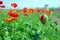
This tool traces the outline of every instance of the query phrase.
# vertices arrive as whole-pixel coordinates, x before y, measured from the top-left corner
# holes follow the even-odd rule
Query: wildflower
[[[24,13],[28,12],[27,11],[27,8],[25,8],[21,11]]]
[[[7,23],[8,22],[11,22],[12,20],[12,18],[6,18]]]
[[[41,16],[40,14],[40,21],[44,24],[46,24],[48,20],[48,16],[46,14],[42,14]]]
[[[34,9],[30,8],[29,11],[31,13],[35,12],[34,11]]]
[[[0,6],[1,8],[5,8],[4,4],[3,6]]]
[[[48,14],[52,14],[52,11],[51,10],[47,10],[46,13]]]
[[[12,3],[11,6],[15,8],[18,6],[16,3]]]
[[[38,8],[37,12],[41,12],[40,8],[39,10]]]
[[[9,12],[9,14],[8,12],[9,16],[14,17],[18,17],[19,15],[17,13]]]
[[[2,0],[1,2],[0,0],[0,5],[3,4]]]

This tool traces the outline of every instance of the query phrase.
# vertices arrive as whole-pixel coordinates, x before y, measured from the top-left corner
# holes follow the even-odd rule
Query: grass
[[[60,17],[60,12],[53,12],[53,15],[56,15],[59,19]]]
[[[8,16],[9,18],[8,11],[9,10],[1,10],[2,12],[0,14],[0,40],[60,40],[60,33],[57,29],[56,27],[58,26],[54,23],[54,21],[50,19],[52,18],[49,18],[48,23],[45,25],[42,24],[39,18],[39,14],[41,13],[34,12],[33,14],[29,14],[28,18],[27,16],[23,16],[25,15],[21,12],[20,11],[19,16],[17,20],[10,22],[8,22],[5,20]]]

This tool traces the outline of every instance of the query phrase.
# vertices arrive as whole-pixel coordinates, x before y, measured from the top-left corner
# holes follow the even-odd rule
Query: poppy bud
[[[47,10],[46,13],[48,14],[52,14],[52,11],[51,10]]]
[[[41,16],[40,14],[40,21],[44,24],[46,24],[48,20],[48,16],[46,14],[42,14]]]

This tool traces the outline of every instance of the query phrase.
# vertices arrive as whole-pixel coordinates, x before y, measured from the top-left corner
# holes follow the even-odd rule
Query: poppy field
[[[14,9],[11,8],[6,10],[1,9],[0,12],[0,40],[60,40],[60,31],[56,28],[58,27],[58,23],[51,18],[51,16],[54,12],[54,16],[57,12],[56,13],[51,10],[37,9],[32,8],[28,8],[26,7],[20,10],[15,9],[18,5],[16,3],[12,3],[11,5]],[[3,6],[0,6],[0,8],[5,8],[4,4]],[[0,2],[1,5],[3,3],[1,2]]]
[[[57,29],[58,24],[56,24],[54,20],[52,20],[49,14],[48,21],[46,24],[44,24],[40,21],[40,17],[38,17],[42,14],[43,14],[45,13],[41,13],[35,12],[31,14],[29,12],[27,17],[27,15],[23,15],[25,14],[21,12],[18,12],[19,16],[17,18],[15,17],[16,18],[12,20],[13,17],[10,17],[11,15],[9,17],[8,12],[10,11],[4,10],[6,11],[2,10],[0,14],[0,40],[60,40],[60,33]]]

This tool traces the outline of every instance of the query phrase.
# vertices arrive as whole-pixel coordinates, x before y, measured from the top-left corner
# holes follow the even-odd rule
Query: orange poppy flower
[[[7,23],[8,22],[11,22],[12,20],[12,18],[6,18]]]
[[[12,3],[11,6],[15,8],[18,6],[16,3]]]
[[[52,11],[51,10],[47,10],[46,13],[48,14],[52,14]]]
[[[29,12],[32,13],[34,12],[34,9],[30,8],[32,9],[29,9]]]
[[[2,0],[1,2],[0,0],[0,5],[3,4]]]

